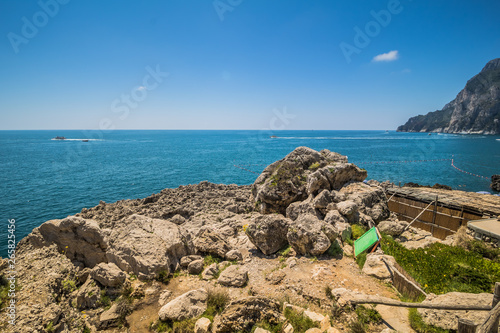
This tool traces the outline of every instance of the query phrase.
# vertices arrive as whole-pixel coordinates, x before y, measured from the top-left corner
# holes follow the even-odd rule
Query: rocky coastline
[[[415,247],[442,241],[414,228],[404,229],[407,224],[398,221],[389,211],[383,185],[372,181],[365,183],[367,172],[348,161],[345,156],[326,150],[319,152],[300,146],[282,159],[268,166],[251,186],[223,185],[206,182],[165,190],[143,199],[103,203],[64,219],[47,221],[20,242],[16,250],[17,290],[16,325],[0,320],[0,330],[7,332],[159,332],[252,332],[268,332],[269,327],[279,327],[282,332],[302,332],[289,316],[292,311],[312,325],[306,332],[333,332],[348,331],[362,316],[339,297],[339,288],[395,298],[398,291],[379,281],[389,281],[390,275],[382,261],[383,253],[369,254],[365,268],[361,271],[352,257],[351,237],[354,224],[366,228],[377,226],[386,233],[398,236],[404,231],[401,241]],[[381,320],[363,324],[367,332],[391,331]],[[0,276],[6,276],[8,269],[7,259],[0,260]],[[397,319],[394,324],[402,330],[410,329],[406,319]],[[220,298],[225,300],[224,307],[215,305]],[[195,326],[183,330],[178,323]],[[5,318],[8,312],[4,306],[0,313]]]

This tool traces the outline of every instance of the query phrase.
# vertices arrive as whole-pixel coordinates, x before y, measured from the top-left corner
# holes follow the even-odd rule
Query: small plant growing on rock
[[[202,316],[207,318],[212,321],[215,316],[223,311],[226,307],[230,300],[229,295],[226,290],[217,288],[218,289],[214,289],[208,290],[207,303],[207,309]]]
[[[49,333],[53,332],[54,330],[53,322],[51,321],[49,321],[49,322],[45,328],[45,330]]]
[[[284,312],[284,316],[286,317],[288,321],[293,327],[295,332],[304,332],[311,328],[315,328],[319,327],[319,325],[301,313],[299,313],[289,308],[286,308]]]
[[[320,164],[317,162],[314,163],[309,166],[309,170],[314,170],[318,168],[319,168]]]
[[[165,284],[168,284],[171,278],[171,277],[168,271],[164,270],[161,270],[156,277],[156,280]]]
[[[75,281],[70,279],[67,279],[62,281],[62,286],[63,290],[67,293],[70,293],[76,290],[76,285]]]

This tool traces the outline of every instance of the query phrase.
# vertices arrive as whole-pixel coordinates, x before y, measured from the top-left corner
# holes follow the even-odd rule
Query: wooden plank
[[[472,321],[460,318],[459,317],[458,324],[458,333],[475,333],[478,325],[477,325],[473,322]]]
[[[488,305],[483,306],[475,305],[440,304],[417,303],[403,302],[388,298],[369,295],[359,296],[349,300],[353,305],[362,304],[379,304],[391,306],[411,308],[421,308],[439,310],[452,310],[459,311],[463,310],[474,311],[490,311],[491,307]]]

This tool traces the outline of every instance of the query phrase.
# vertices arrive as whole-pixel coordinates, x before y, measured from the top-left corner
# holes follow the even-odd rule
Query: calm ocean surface
[[[238,168],[234,165],[259,173],[269,164],[283,157],[298,146],[307,146],[316,150],[327,149],[347,155],[350,161],[368,170],[368,179],[389,180],[396,183],[413,182],[432,185],[438,183],[469,191],[489,191],[489,180],[462,173],[453,168],[449,160],[439,161],[375,164],[379,162],[450,159],[454,154],[455,165],[462,170],[488,177],[500,172],[500,136],[475,136],[385,132],[381,131],[279,131],[272,133],[268,131],[114,131],[104,134],[99,131],[0,131],[0,184],[1,202],[0,255],[5,257],[7,246],[7,219],[16,219],[16,241],[20,240],[44,221],[62,218],[98,204],[100,200],[111,202],[123,199],[142,198],[166,188],[174,188],[180,185],[193,184],[206,180],[216,183],[252,184],[257,174]],[[55,141],[51,139],[58,135],[81,140]],[[92,139],[82,143],[81,139]],[[274,134],[279,138],[270,138]]]

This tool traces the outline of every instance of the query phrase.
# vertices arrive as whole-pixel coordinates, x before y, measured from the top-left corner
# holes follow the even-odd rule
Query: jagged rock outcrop
[[[464,88],[453,101],[444,106],[442,110],[430,112],[426,115],[420,115],[409,119],[406,124],[398,127],[397,131],[406,132],[432,132],[455,133],[486,134],[500,134],[500,58],[489,61],[481,72],[469,80]]]
[[[317,195],[320,189],[337,190],[347,183],[353,181],[363,181],[367,175],[365,170],[360,169],[354,165],[347,162],[347,157],[327,150],[319,152],[306,147],[298,147],[284,158],[267,166],[251,187],[255,204],[259,211],[264,214],[273,212],[286,213],[286,208],[293,202],[306,200],[309,195]]]
[[[254,296],[235,301],[230,303],[228,307],[219,315],[214,318],[213,327],[213,333],[229,333],[241,331],[250,332],[255,323],[266,321],[272,324],[277,324],[281,319],[280,307],[278,302],[268,298],[258,296]]]
[[[288,231],[288,226],[291,221],[280,215],[273,214],[269,215],[260,215],[253,219],[251,224],[249,224],[246,230],[248,237],[253,244],[266,255],[270,255],[275,253],[286,246],[288,242],[286,235]]]
[[[490,187],[495,191],[500,192],[500,175],[493,175],[491,178],[491,183]]]
[[[330,225],[319,220],[316,216],[307,214],[308,215],[302,215],[288,228],[287,238],[289,243],[297,253],[304,255],[308,254],[314,256],[320,255],[327,251],[331,244],[331,242],[328,236],[323,230],[323,228]]]

